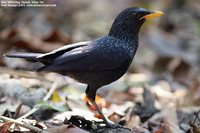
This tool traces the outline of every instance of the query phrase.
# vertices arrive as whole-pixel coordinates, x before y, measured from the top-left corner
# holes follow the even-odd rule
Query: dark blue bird
[[[109,33],[105,36],[91,41],[83,42],[67,45],[48,53],[10,53],[6,54],[7,57],[22,58],[29,60],[40,62],[45,65],[37,70],[40,71],[51,71],[63,74],[72,78],[80,82],[88,85],[86,90],[86,94],[101,116],[106,124],[109,125],[108,121],[99,108],[95,102],[96,90],[103,86],[111,83],[115,81],[125,74],[130,65],[137,50],[138,46],[138,35],[140,28],[145,21],[145,20],[163,15],[163,13],[159,11],[149,11],[143,8],[139,8],[130,8],[126,9],[120,13],[114,21],[111,28]]]

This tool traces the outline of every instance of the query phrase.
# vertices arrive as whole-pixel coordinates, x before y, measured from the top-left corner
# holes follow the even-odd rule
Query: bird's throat
[[[114,37],[123,41],[129,42],[133,42],[138,39],[138,36],[139,30],[136,31],[135,29],[133,32],[131,32],[123,30],[122,31],[117,29],[115,29],[115,30],[110,32],[109,35],[110,36]]]
[[[109,36],[112,36],[121,40],[127,41],[131,41],[131,42],[138,39],[138,35],[141,27],[143,23],[143,22],[139,23],[138,23],[134,25],[134,24],[130,26],[131,25],[115,24],[115,23],[113,24],[109,33]]]

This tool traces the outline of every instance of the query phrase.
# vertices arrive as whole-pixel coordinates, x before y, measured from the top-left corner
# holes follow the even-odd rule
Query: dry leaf
[[[101,97],[102,96],[96,95],[96,97],[95,101],[100,108],[107,108],[109,104],[105,101],[106,100]],[[84,98],[85,102],[90,106],[88,107],[92,110],[95,110],[95,108],[87,97],[86,95]]]
[[[54,102],[61,102],[62,100],[58,92],[56,91],[54,91],[52,95],[51,100]]]
[[[10,133],[9,129],[10,127],[13,123],[14,122],[8,122],[4,123],[4,124],[0,126],[0,133]]]
[[[68,44],[72,43],[72,39],[68,36],[63,36],[65,35],[61,34],[61,32],[55,29],[55,30],[52,31],[48,36],[43,39],[43,41],[48,42],[58,42],[66,44]]]

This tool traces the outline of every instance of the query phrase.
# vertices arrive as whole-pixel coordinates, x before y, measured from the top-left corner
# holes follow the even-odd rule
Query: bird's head
[[[139,32],[141,26],[145,21],[146,20],[157,17],[162,16],[164,13],[160,11],[149,11],[143,8],[134,7],[126,9],[120,13],[114,21],[111,28],[109,35],[113,36],[124,39],[122,38],[128,39],[133,37],[133,38],[138,36],[138,32]]]

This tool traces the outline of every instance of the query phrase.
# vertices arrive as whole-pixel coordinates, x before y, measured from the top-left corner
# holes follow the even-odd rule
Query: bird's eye
[[[133,12],[132,17],[135,17],[136,15],[136,13],[134,13]]]
[[[141,16],[139,14],[135,14],[135,17],[138,18]]]

